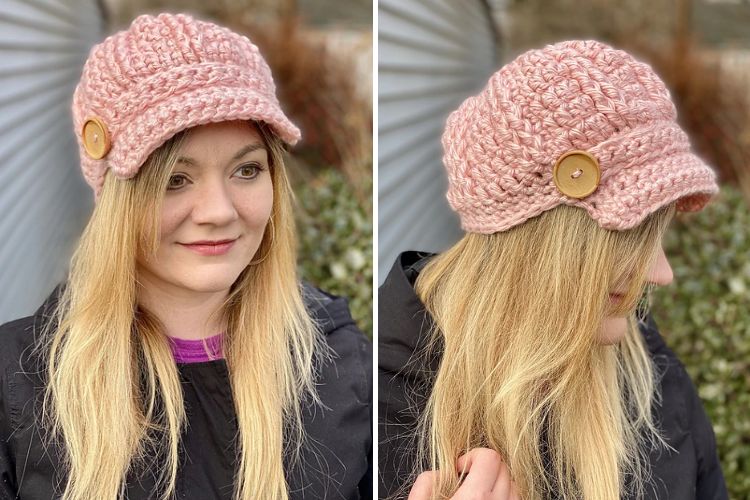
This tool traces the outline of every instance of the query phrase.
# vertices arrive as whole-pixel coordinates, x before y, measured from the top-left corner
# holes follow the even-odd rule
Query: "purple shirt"
[[[201,340],[189,340],[169,337],[171,347],[174,358],[177,363],[196,363],[210,361],[223,358],[222,343],[223,333],[218,334]]]

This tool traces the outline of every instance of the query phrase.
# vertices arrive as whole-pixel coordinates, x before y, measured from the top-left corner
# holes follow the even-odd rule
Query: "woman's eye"
[[[259,173],[263,170],[261,166],[253,163],[240,166],[236,171],[236,175],[244,179],[252,179],[258,176]]]
[[[174,190],[178,189],[182,187],[186,184],[187,180],[185,176],[180,174],[175,174],[177,175],[172,175],[169,179],[167,189],[170,190]]]

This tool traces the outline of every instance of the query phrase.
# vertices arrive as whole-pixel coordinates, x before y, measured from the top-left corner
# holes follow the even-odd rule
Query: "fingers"
[[[497,477],[492,490],[494,499],[495,498],[506,500],[511,498],[511,482],[510,471],[506,464],[501,461],[501,463]]]
[[[431,499],[434,485],[437,475],[437,471],[427,471],[420,474],[417,478],[409,493],[408,500],[427,500]]]
[[[480,498],[490,500],[521,500],[517,489],[511,478],[510,470],[496,451],[485,448],[475,448],[460,457],[456,463],[457,472],[464,478],[451,500],[475,499]],[[417,478],[408,496],[408,500],[431,500],[438,475],[438,471],[428,471],[420,474]]]
[[[503,462],[502,458],[496,451],[485,448],[476,448],[461,456],[457,461],[457,471],[461,474],[465,475],[465,479],[452,499],[459,500],[466,498],[484,498],[494,500],[521,500],[516,487],[512,480],[509,467]]]
[[[518,489],[512,479],[509,467],[503,462],[500,469],[497,480],[492,491],[492,498],[500,500],[520,500],[520,496],[518,492]]]
[[[456,493],[456,498],[460,498],[465,495],[474,497],[477,495],[486,495],[493,492],[496,485],[501,479],[501,473],[504,468],[505,472],[505,478],[501,484],[507,491],[510,478],[507,469],[498,453],[493,450],[485,448],[475,448],[460,457],[457,461],[457,472],[467,474],[463,483]],[[487,496],[487,498],[495,498],[495,496]]]

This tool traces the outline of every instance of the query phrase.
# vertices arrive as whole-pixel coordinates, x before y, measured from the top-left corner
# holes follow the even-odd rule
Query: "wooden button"
[[[597,189],[600,179],[600,170],[598,161],[590,154],[584,151],[574,150],[566,153],[560,156],[555,165],[553,172],[553,179],[558,189],[567,196],[580,199],[589,195]]]
[[[111,148],[110,138],[105,123],[99,118],[93,117],[86,120],[82,129],[82,139],[85,150],[90,157],[97,160],[105,157]]]

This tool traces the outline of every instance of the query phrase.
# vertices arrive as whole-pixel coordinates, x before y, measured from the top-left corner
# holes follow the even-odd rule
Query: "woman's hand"
[[[457,461],[456,465],[458,473],[465,472],[464,480],[461,485],[451,499],[456,500],[480,499],[485,500],[520,500],[515,485],[511,479],[509,469],[497,452],[486,448],[475,448],[460,457]],[[438,471],[425,471],[418,476],[410,492],[408,500],[428,500],[432,498],[432,494]]]

